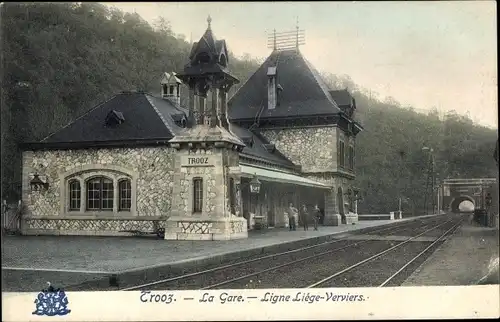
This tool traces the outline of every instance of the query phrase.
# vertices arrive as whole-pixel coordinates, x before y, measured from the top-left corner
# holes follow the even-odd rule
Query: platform
[[[442,286],[473,285],[478,284],[483,277],[489,275],[487,279],[482,279],[487,283],[499,283],[498,268],[496,265],[496,271],[490,271],[495,260],[498,265],[499,251],[499,229],[483,227],[477,226],[469,217],[454,234],[453,236],[449,238],[404,282],[402,286]]]
[[[74,284],[115,274],[121,274],[159,267],[192,263],[201,265],[204,260],[217,257],[221,259],[252,251],[259,252],[267,248],[291,244],[299,248],[301,242],[314,243],[343,234],[367,228],[397,223],[425,217],[424,216],[397,220],[382,220],[358,222],[356,225],[320,226],[318,232],[311,229],[304,231],[299,226],[295,232],[284,229],[270,229],[249,232],[249,239],[222,241],[170,241],[146,237],[110,237],[76,236],[10,236],[3,239],[2,266],[3,290],[20,287],[27,290],[33,289],[35,283],[46,285],[45,281],[60,285]]]

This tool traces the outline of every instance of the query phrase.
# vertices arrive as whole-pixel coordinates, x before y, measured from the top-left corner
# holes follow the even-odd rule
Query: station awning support
[[[325,184],[303,177],[294,174],[277,171],[275,171],[244,165],[240,165],[242,177],[251,178],[255,175],[261,180],[265,180],[273,182],[286,183],[325,189],[330,189],[331,187]]]

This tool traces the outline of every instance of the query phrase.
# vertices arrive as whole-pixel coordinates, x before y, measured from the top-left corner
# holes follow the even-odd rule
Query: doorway
[[[341,222],[342,224],[346,224],[346,219],[344,207],[343,195],[342,188],[340,187],[338,188],[337,199],[337,203],[339,211],[339,213],[341,216]]]

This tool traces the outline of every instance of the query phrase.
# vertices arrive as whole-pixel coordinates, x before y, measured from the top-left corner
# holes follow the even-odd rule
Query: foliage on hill
[[[159,82],[162,72],[181,71],[191,46],[181,37],[175,35],[167,22],[161,19],[152,27],[139,16],[94,3],[43,3],[19,4],[6,4],[2,8],[3,71],[2,88],[2,192],[14,199],[18,198],[21,167],[18,142],[39,140],[66,124],[98,103],[120,91],[142,89],[155,93],[159,92]],[[357,117],[365,130],[357,138],[357,184],[363,193],[364,198],[359,207],[359,212],[370,213],[386,212],[396,210],[399,193],[405,198],[404,209],[418,209],[422,207],[425,186],[426,154],[421,147],[433,147],[435,154],[437,171],[440,178],[453,177],[493,177],[496,169],[492,155],[497,137],[496,131],[475,125],[469,118],[450,113],[445,120],[440,120],[436,114],[424,115],[402,107],[394,100],[382,101],[368,94],[366,90],[357,87],[348,76],[324,75],[331,88],[350,88],[357,101]],[[249,58],[237,59],[231,54],[230,68],[243,84],[258,66],[258,62]]]
[[[333,88],[348,88],[356,99],[357,109],[357,119],[365,129],[357,136],[356,159],[357,185],[362,191],[363,199],[359,204],[359,212],[364,213],[385,213],[398,210],[398,199],[401,194],[403,201],[403,209],[410,212],[423,210],[427,173],[430,163],[429,152],[421,149],[425,147],[433,148],[436,182],[448,178],[469,178],[496,177],[497,169],[493,154],[498,136],[497,131],[475,124],[466,116],[459,115],[453,111],[447,114],[444,119],[440,119],[436,110],[432,111],[428,115],[415,112],[411,107],[403,107],[391,97],[384,101],[372,96],[368,90],[360,88],[347,76],[338,76],[329,74],[324,76],[327,83]]]

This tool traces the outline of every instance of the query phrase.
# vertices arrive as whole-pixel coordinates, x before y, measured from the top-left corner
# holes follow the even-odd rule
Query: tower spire
[[[211,25],[212,19],[210,15],[208,15],[207,21],[208,25],[208,29],[211,29]]]

